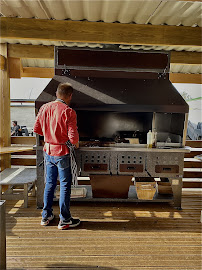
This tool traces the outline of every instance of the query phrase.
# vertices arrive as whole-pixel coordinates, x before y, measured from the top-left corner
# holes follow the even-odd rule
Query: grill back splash
[[[43,104],[56,99],[55,93],[59,84],[67,82],[72,84],[74,91],[70,106],[76,110],[77,114],[78,128],[80,136],[80,148],[77,153],[78,172],[80,176],[99,175],[111,175],[143,177],[170,177],[181,178],[183,174],[183,148],[186,136],[187,118],[189,107],[173,85],[169,80],[170,52],[141,52],[101,49],[72,49],[61,47],[55,47],[55,75],[37,99],[35,105],[37,113]],[[145,145],[147,132],[155,128],[157,132],[157,147],[176,147],[171,149],[152,149],[148,150]],[[43,156],[41,147],[43,139],[37,136],[37,164],[41,163]],[[42,167],[37,167],[38,179],[43,178]],[[129,144],[131,138],[138,138],[138,145]],[[43,181],[38,180],[38,188],[43,185]],[[38,197],[38,205],[42,205],[42,198]]]

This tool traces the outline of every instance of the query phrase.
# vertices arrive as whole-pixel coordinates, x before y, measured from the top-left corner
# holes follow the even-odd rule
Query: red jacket
[[[34,127],[34,132],[40,135],[44,136],[45,145],[44,146],[44,151],[48,154],[52,156],[60,156],[65,155],[69,153],[69,148],[64,143],[69,140],[72,144],[76,144],[79,140],[79,136],[77,128],[77,119],[76,112],[72,108],[61,102],[55,101],[51,102],[45,104],[41,107],[37,116],[36,121]]]

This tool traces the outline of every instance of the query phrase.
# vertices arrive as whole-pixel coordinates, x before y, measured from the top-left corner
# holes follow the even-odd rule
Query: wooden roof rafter
[[[131,44],[154,45],[158,46],[162,45],[173,46],[177,45],[188,46],[201,47],[202,43],[201,38],[201,27],[172,26],[158,25],[123,24],[117,23],[90,22],[86,21],[64,21],[50,20],[34,19],[16,18],[0,17],[1,33],[1,37],[8,39],[41,40],[46,40],[72,42],[102,43],[109,44]]]

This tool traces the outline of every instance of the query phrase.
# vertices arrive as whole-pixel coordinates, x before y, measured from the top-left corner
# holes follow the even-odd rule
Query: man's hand
[[[79,147],[79,142],[78,142],[74,145],[77,150]]]

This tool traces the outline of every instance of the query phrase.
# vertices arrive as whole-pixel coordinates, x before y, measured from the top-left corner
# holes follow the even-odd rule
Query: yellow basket
[[[138,199],[143,200],[152,200],[154,196],[154,195],[156,192],[156,182],[136,182],[136,190]]]

